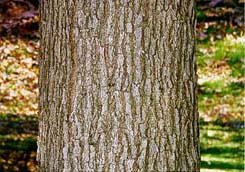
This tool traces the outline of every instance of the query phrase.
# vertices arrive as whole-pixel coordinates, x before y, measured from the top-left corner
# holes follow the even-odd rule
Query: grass
[[[28,152],[29,151],[36,151],[37,149],[36,140],[36,136],[30,135],[0,135],[0,150],[11,150],[20,151],[24,151]]]
[[[0,171],[37,171],[36,153],[37,147],[37,142],[36,144],[38,126],[37,121],[37,117],[31,116],[25,116],[3,113],[5,114],[0,114]]]
[[[201,172],[209,172],[211,168],[215,171],[234,171],[238,172],[243,171],[244,167],[244,133],[243,129],[234,129],[227,127],[223,127],[215,125],[205,125],[201,127],[201,156],[201,168],[202,168]]]
[[[232,76],[235,77],[240,77],[244,76],[244,62],[245,42],[245,38],[244,36],[238,37],[240,38],[235,38],[231,36],[229,36],[225,38],[226,39],[210,42],[212,41],[199,41],[198,43],[197,52],[196,54],[198,58],[197,64],[198,64],[199,71],[200,71],[204,72],[203,75],[205,75],[205,71],[211,64],[215,64],[215,62],[223,61],[226,62],[232,71]]]

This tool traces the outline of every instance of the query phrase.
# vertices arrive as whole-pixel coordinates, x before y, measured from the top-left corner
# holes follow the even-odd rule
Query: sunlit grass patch
[[[245,46],[245,36],[239,37],[240,38],[235,38],[231,36],[227,36],[225,39],[216,41],[214,42],[198,42],[196,56],[197,54],[197,61],[199,69],[199,73],[205,72],[204,68],[208,69],[206,67],[218,62],[218,61],[222,61],[225,60],[230,66],[231,67],[238,64],[242,65],[242,63],[241,63],[244,58]],[[244,64],[243,66],[238,66],[244,69]]]
[[[215,95],[215,94],[219,96],[224,96],[229,94],[235,96],[237,96],[242,95],[244,86],[245,85],[241,82],[233,82],[228,80],[222,79],[218,80],[217,80],[206,82],[204,82],[201,86],[200,84],[200,89],[202,96],[206,96],[211,98],[211,97]]]

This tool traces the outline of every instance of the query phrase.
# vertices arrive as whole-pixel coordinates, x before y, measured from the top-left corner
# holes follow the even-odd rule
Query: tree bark
[[[40,12],[41,16],[41,40],[39,85],[40,89],[39,106],[40,114],[39,125],[38,154],[39,170],[45,172],[82,172],[93,171],[97,172],[118,171],[154,171],[175,172],[179,171],[194,172],[200,171],[199,134],[199,119],[197,109],[197,82],[195,58],[195,8],[194,0],[92,0],[88,1],[82,0],[41,0]]]

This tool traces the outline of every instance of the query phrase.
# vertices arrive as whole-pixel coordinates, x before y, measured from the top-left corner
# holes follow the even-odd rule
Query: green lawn
[[[202,172],[206,171],[210,171],[212,169],[215,171],[221,170],[229,172],[233,170],[238,172],[243,171],[244,167],[244,129],[235,129],[227,127],[223,127],[216,125],[215,126],[211,125],[205,125],[201,126],[201,130],[200,134],[201,140],[201,162]]]

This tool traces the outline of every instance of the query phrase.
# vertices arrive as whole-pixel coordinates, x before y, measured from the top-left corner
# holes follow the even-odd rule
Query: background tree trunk
[[[72,171],[76,172],[91,171],[101,172],[114,171],[182,171],[195,172],[199,171],[200,160],[199,147],[199,133],[196,91],[197,81],[194,52],[195,46],[195,19],[194,0],[93,0],[87,1],[81,0],[65,1],[41,0],[41,56],[39,61],[40,69],[39,83],[40,89],[39,107],[40,111],[38,149],[38,158],[40,170],[45,172]]]

